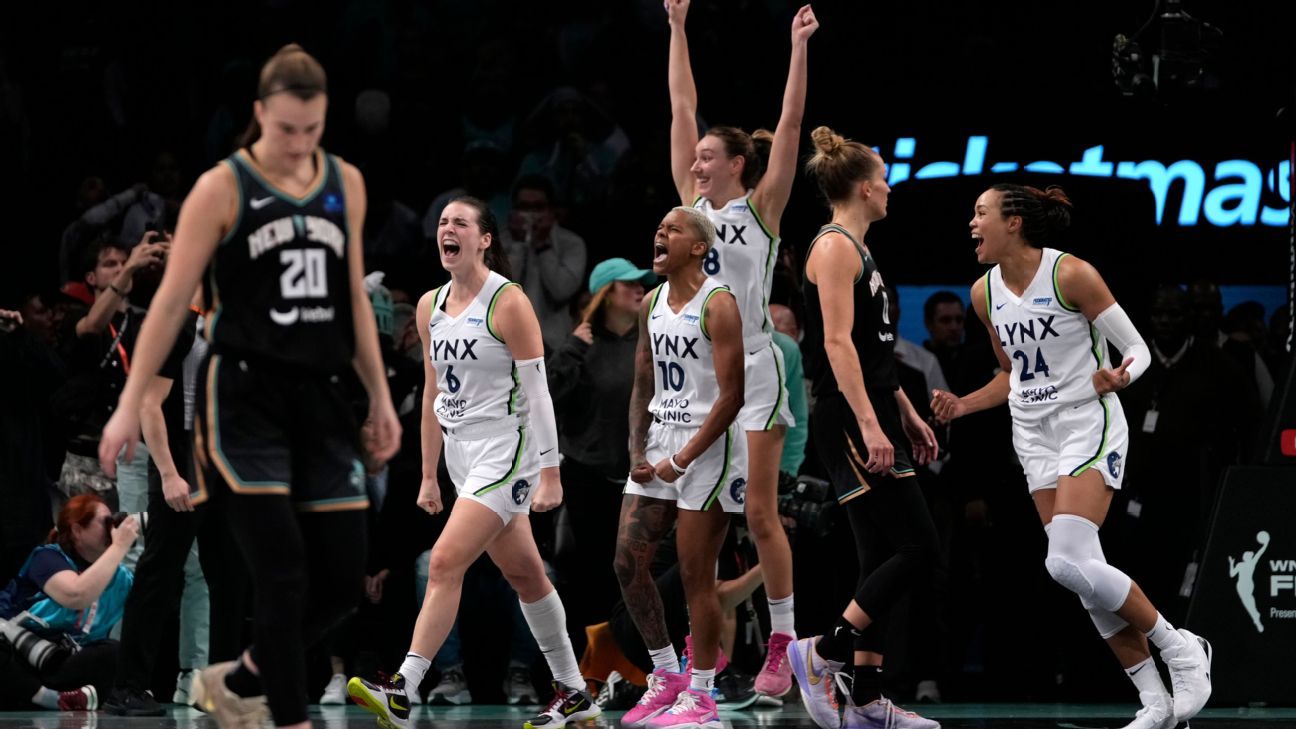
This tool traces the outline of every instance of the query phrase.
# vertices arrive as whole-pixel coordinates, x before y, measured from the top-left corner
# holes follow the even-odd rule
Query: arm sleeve
[[[1151,356],[1150,350],[1140,335],[1127,314],[1119,304],[1113,304],[1092,321],[1095,328],[1125,356],[1135,358],[1126,370],[1130,377],[1131,384],[1150,366]]]
[[[548,386],[544,358],[528,359],[514,362],[529,405],[531,426],[535,434],[541,468],[559,465],[558,437],[553,405]]]

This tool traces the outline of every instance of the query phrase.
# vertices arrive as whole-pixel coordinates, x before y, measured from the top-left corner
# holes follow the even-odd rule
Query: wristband
[[[677,475],[682,476],[687,472],[687,468],[683,468],[679,466],[675,460],[674,455],[669,457],[669,463],[670,465]]]

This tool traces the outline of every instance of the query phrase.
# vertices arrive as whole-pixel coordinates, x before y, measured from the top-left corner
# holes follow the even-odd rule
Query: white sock
[[[1156,621],[1152,629],[1146,633],[1148,640],[1157,646],[1158,650],[1163,653],[1169,650],[1176,651],[1185,645],[1184,639],[1158,611]]]
[[[1167,692],[1152,658],[1150,657],[1126,670],[1127,675],[1142,695],[1146,692],[1156,695],[1163,695]]]
[[[567,689],[584,690],[584,680],[580,673],[571,642],[567,632],[565,610],[558,594],[555,590],[534,603],[520,603],[523,614],[537,643],[544,655],[555,680]]]
[[[673,645],[669,644],[667,646],[657,649],[649,649],[649,653],[654,666],[654,670],[662,670],[674,673],[680,673],[680,661]]]
[[[411,697],[417,693],[431,664],[430,660],[416,653],[408,652],[398,672],[405,680],[406,693]]]
[[[777,632],[790,635],[794,641],[796,637],[794,625],[794,596],[790,593],[786,598],[778,599],[771,599],[767,601],[769,609],[772,632]]]
[[[51,710],[59,710],[59,692],[53,690],[42,685],[32,697],[32,703],[43,708]]]
[[[714,687],[716,672],[714,668],[704,670],[695,668],[691,672],[690,689],[709,694]]]

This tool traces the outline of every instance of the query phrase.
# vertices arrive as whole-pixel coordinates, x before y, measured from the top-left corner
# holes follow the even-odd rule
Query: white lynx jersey
[[[1104,365],[1107,349],[1106,340],[1078,309],[1063,299],[1057,284],[1057,270],[1062,259],[1069,254],[1045,248],[1036,275],[1020,298],[1011,293],[1004,284],[1000,266],[996,265],[985,276],[986,308],[999,340],[1011,363],[1009,405],[1014,418],[1026,422],[1036,421],[1059,409],[1097,399],[1091,376]]]
[[[497,335],[493,318],[498,300],[507,287],[517,285],[495,272],[491,272],[481,290],[471,304],[455,318],[448,315],[444,308],[452,284],[448,283],[434,291],[429,330],[429,357],[437,375],[438,393],[435,400],[435,412],[440,423],[446,427],[463,426],[512,417],[525,419],[526,405],[510,350]]]
[[[693,206],[703,211],[715,226],[718,238],[704,260],[704,272],[728,287],[736,298],[742,321],[745,348],[749,350],[769,339],[773,328],[769,318],[768,307],[779,243],[779,238],[771,234],[755,209],[751,199],[753,191],[749,190],[743,197],[732,200],[717,209],[705,198],[698,197]]]
[[[710,299],[719,292],[729,292],[728,288],[709,276],[693,298],[675,313],[668,304],[669,282],[661,284],[651,295],[648,325],[653,361],[655,390],[648,408],[658,421],[665,424],[687,427],[700,427],[720,394],[716,377],[711,340],[706,328],[705,309]]]

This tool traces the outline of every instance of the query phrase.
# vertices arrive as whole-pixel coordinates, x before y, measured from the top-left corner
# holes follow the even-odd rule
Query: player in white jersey
[[[744,440],[735,420],[743,403],[744,371],[740,313],[730,290],[703,272],[703,259],[715,242],[715,230],[703,212],[679,206],[665,216],[654,237],[653,271],[668,279],[643,301],[630,410],[630,477],[625,487],[615,566],[626,603],[638,602],[660,617],[661,599],[646,568],[671,522],[676,522],[680,572],[687,600],[693,644],[690,675],[681,674],[674,650],[662,627],[636,622],[655,663],[644,698],[621,719],[626,727],[721,729],[712,695],[720,644],[721,612],[714,573],[731,512],[741,512],[746,482],[742,474]]]
[[[408,725],[411,693],[417,691],[433,657],[445,639],[458,612],[464,572],[485,550],[519,596],[523,614],[553,673],[555,696],[544,711],[524,724],[525,729],[553,728],[601,714],[586,691],[567,632],[564,605],[546,575],[529,525],[528,508],[547,512],[562,502],[556,422],[547,385],[540,328],[530,302],[520,288],[498,272],[505,266],[495,222],[487,206],[476,198],[462,197],[449,202],[441,214],[437,232],[441,263],[451,276],[450,282],[420,298],[416,317],[426,356],[422,422],[423,481],[416,503],[433,515],[443,510],[437,472],[443,444],[448,468],[459,497],[430,556],[428,589],[416,623],[410,650],[397,674],[380,685],[355,677],[347,684],[351,698],[378,716],[379,724],[389,729]]]
[[[701,208],[717,229],[717,242],[704,261],[703,272],[729,286],[736,298],[743,321],[745,364],[745,405],[737,420],[747,433],[749,458],[746,518],[757,548],[770,606],[771,629],[766,662],[756,680],[756,691],[769,696],[782,696],[792,688],[792,674],[784,658],[787,645],[795,639],[791,550],[777,514],[777,484],[786,426],[795,424],[787,403],[786,372],[779,348],[773,343],[768,308],[779,239],[780,218],[787,204],[796,172],[798,143],[805,102],[808,40],[819,26],[809,4],[798,10],[791,27],[791,57],[781,113],[774,135],[762,130],[753,135],[732,127],[712,127],[699,139],[697,123],[697,95],[691,72],[685,28],[689,0],[666,0],[671,32],[668,76],[672,109],[671,140],[672,173],[682,204]],[[756,146],[768,147],[767,170]]]
[[[1045,566],[1056,581],[1076,593],[1138,690],[1143,707],[1128,726],[1132,729],[1167,729],[1197,714],[1210,696],[1210,644],[1186,630],[1174,630],[1130,577],[1106,563],[1098,533],[1116,489],[1120,489],[1128,440],[1124,414],[1115,392],[1129,385],[1149,366],[1151,352],[1094,267],[1076,257],[1042,246],[1069,224],[1071,204],[1060,188],[1039,189],[999,183],[979,196],[970,225],[978,261],[995,267],[972,286],[972,304],[992,335],[1001,370],[988,385],[961,398],[934,390],[933,410],[943,421],[1008,402],[1013,418],[1013,440],[1049,542]],[[1173,698],[1165,690],[1148,649],[1149,640],[1157,646],[1172,678]],[[1108,340],[1126,357],[1118,367],[1105,366]]]

